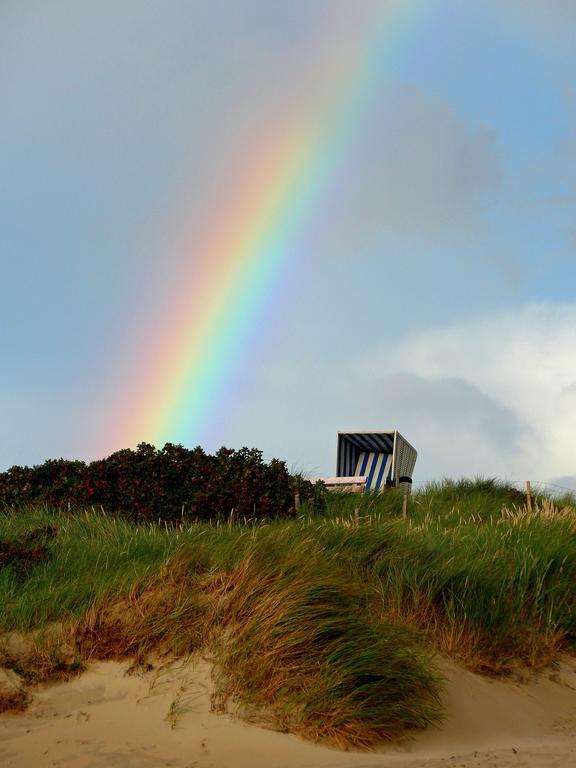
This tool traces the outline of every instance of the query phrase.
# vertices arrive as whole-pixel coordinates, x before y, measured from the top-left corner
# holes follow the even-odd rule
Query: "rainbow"
[[[134,370],[130,411],[122,402],[124,417],[114,413],[114,429],[108,426],[106,444],[118,448],[145,440],[160,446],[168,441],[195,445],[216,416],[226,395],[226,386],[242,358],[289,263],[293,244],[327,188],[353,131],[370,108],[414,24],[430,5],[431,0],[385,0],[371,4],[361,21],[361,42],[354,47],[354,56],[338,63],[325,104],[315,105],[312,115],[290,114],[290,107],[268,126],[242,168],[236,170],[225,186],[233,191],[215,205],[202,236],[187,244],[193,264],[180,281],[179,295],[172,296],[163,327],[155,329],[154,340],[147,340],[138,371]]]

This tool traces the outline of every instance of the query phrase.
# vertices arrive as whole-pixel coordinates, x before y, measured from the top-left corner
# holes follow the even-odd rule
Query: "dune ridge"
[[[179,768],[365,768],[388,765],[403,768],[464,768],[498,766],[502,768],[557,768],[576,765],[576,660],[569,658],[524,682],[492,680],[474,674],[445,659],[439,663],[445,680],[443,699],[447,716],[442,726],[428,729],[395,745],[382,746],[372,753],[342,752],[242,721],[233,715],[214,712],[214,688],[209,660],[199,658],[165,663],[147,671],[131,668],[129,662],[98,662],[91,664],[85,674],[67,682],[43,686],[35,691],[34,700],[26,712],[0,715],[0,764],[6,768],[28,768],[32,766],[57,766],[61,768],[144,768],[151,766],[173,766]]]

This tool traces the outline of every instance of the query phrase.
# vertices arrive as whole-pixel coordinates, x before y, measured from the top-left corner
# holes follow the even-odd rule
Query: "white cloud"
[[[369,388],[363,387],[362,391],[367,407],[362,419],[366,428],[398,428],[417,448],[420,456],[417,468],[417,479],[433,479],[440,476],[471,475],[501,475],[505,470],[502,464],[502,454],[514,455],[531,431],[515,412],[484,393],[474,384],[461,378],[447,377],[432,379],[412,373],[403,372],[375,378]]]
[[[411,431],[407,435],[421,451],[421,466],[427,473],[458,475],[479,473],[537,480],[573,475],[575,467],[574,436],[576,432],[576,304],[557,305],[541,304],[492,314],[467,322],[420,332],[405,338],[397,346],[376,349],[364,360],[358,378],[358,387],[368,380],[373,383],[370,402],[374,402],[374,388],[379,383],[387,410],[402,417]]]

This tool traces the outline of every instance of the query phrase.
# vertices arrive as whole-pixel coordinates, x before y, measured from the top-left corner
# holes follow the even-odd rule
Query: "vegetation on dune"
[[[200,447],[191,450],[168,442],[161,450],[142,442],[135,450],[120,450],[105,458],[87,464],[81,461],[51,460],[32,467],[15,466],[0,474],[0,507],[9,508],[19,505],[47,505],[68,509],[82,505],[101,506],[111,513],[138,522],[162,522],[173,523],[226,519],[232,514],[238,519],[281,518],[295,516],[294,493],[297,489],[301,499],[322,502],[322,484],[314,485],[300,476],[290,474],[284,462],[274,459],[265,463],[260,450],[244,448],[237,450],[222,448],[211,456]]]
[[[405,728],[422,727],[439,717],[437,682],[430,663],[430,656],[411,633],[389,623],[373,621],[368,610],[366,590],[319,545],[313,532],[304,530],[288,544],[283,530],[263,531],[233,567],[223,572],[216,584],[216,608],[210,624],[220,630],[215,638],[223,694],[239,697],[249,709],[266,710],[269,718],[284,729],[299,732],[312,738],[328,738],[341,745],[368,746],[383,738],[396,736]]]
[[[491,481],[461,481],[431,485],[412,495],[404,517],[401,496],[391,491],[382,495],[330,494],[326,511],[320,515],[305,503],[300,518],[245,524],[215,522],[170,528],[153,524],[139,525],[94,511],[56,512],[50,507],[7,510],[0,517],[0,542],[34,542],[43,530],[47,556],[21,570],[12,562],[0,562],[0,664],[22,671],[27,665],[11,657],[8,639],[17,632],[32,634],[38,652],[25,663],[41,667],[36,677],[71,671],[85,658],[146,658],[149,653],[183,655],[202,650],[213,655],[220,703],[235,700],[246,715],[314,739],[328,739],[341,746],[365,747],[439,719],[438,684],[433,655],[437,650],[480,672],[506,674],[521,665],[537,668],[576,646],[576,512],[574,506],[557,507],[549,498],[535,500],[529,513],[520,492]],[[65,660],[54,641],[46,651],[51,627],[58,627],[69,643]]]

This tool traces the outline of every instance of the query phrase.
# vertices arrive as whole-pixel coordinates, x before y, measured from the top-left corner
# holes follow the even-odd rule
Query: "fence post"
[[[294,503],[295,513],[299,513],[301,507],[300,496],[299,491],[296,491],[294,495]]]
[[[408,497],[407,493],[404,493],[403,496],[402,508],[402,512],[403,518],[406,518],[407,514],[407,501]]]
[[[526,484],[526,499],[527,509],[530,514],[532,511],[531,487],[531,482],[527,479],[525,486]]]

